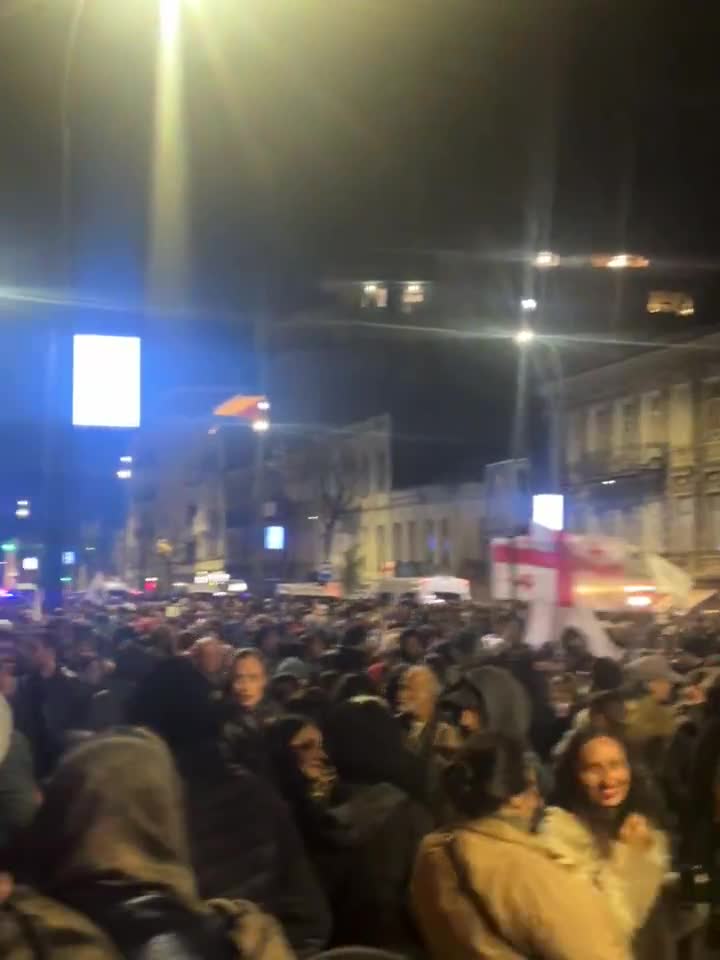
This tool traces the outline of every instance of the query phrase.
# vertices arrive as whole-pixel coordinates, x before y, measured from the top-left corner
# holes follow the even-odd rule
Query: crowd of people
[[[577,634],[539,651],[525,645],[520,613],[463,604],[420,607],[409,601],[385,609],[370,601],[335,605],[222,598],[99,608],[83,604],[40,622],[0,623],[0,955],[14,960],[172,957],[271,960],[315,956],[572,960],[674,959],[681,932],[700,922],[711,943],[720,927],[720,868],[720,633],[697,621],[666,650],[625,652],[619,660],[593,658]]]

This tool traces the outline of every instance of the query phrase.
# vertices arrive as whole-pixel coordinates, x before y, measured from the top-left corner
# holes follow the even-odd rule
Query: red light
[[[148,593],[156,592],[157,588],[157,582],[145,582],[144,587],[144,591]]]

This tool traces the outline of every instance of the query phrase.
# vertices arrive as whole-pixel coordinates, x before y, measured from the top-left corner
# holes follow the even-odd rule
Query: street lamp
[[[532,343],[535,338],[535,334],[533,330],[527,327],[522,328],[515,334],[514,339],[515,343],[519,346],[524,346]]]
[[[559,264],[559,256],[551,251],[541,251],[536,254],[533,262],[535,267],[541,269],[545,269],[558,266]]]
[[[561,357],[556,345],[551,338],[542,338],[539,343],[547,348],[550,357],[555,368],[554,373],[555,382],[551,391],[553,399],[552,421],[551,464],[552,481],[557,493],[561,487],[564,405],[564,371]],[[514,342],[521,348],[529,347],[536,339],[534,331],[527,327],[523,327],[514,335]]]
[[[270,427],[270,423],[269,419],[265,418],[260,418],[253,421],[251,425],[253,430],[257,433],[265,433],[269,431]]]
[[[526,313],[533,312],[537,311],[538,304],[536,299],[531,297],[521,299],[520,303],[522,311]]]

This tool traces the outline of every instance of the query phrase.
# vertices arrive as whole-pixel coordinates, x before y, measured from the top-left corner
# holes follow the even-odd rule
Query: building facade
[[[306,580],[320,573],[344,581],[353,566],[352,579],[360,586],[386,575],[418,575],[440,572],[480,579],[487,550],[484,523],[483,484],[471,483],[393,489],[393,443],[390,416],[382,415],[325,435],[301,437],[290,449],[281,441],[265,448],[261,473],[258,478],[257,437],[246,428],[182,429],[141,436],[135,453],[124,548],[125,575],[131,584],[182,582],[217,574],[253,581],[259,569],[264,580]],[[263,536],[271,528],[283,530],[280,539]]]
[[[709,335],[686,344],[659,349],[567,379],[561,388],[565,427],[564,458],[568,526],[575,531],[620,536],[649,551],[664,554],[688,570],[700,581],[720,581],[720,335]]]

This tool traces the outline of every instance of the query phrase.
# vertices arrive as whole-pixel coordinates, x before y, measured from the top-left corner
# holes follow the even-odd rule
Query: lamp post
[[[551,481],[555,492],[560,492],[562,484],[562,460],[563,438],[564,404],[564,370],[560,353],[556,345],[548,338],[538,337],[529,326],[522,326],[512,338],[525,357],[525,351],[536,343],[546,348],[554,367],[554,383],[551,389],[553,403],[551,421],[550,462]]]

